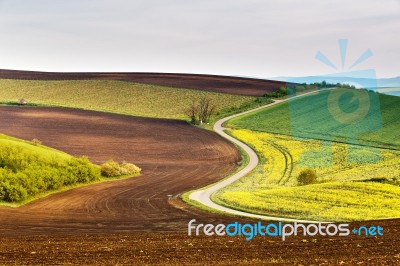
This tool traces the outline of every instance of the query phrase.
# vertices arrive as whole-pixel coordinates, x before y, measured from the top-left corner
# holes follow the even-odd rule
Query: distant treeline
[[[264,94],[264,97],[269,98],[279,98],[284,97],[290,95],[295,95],[296,93],[308,91],[325,89],[334,88],[346,88],[355,89],[355,87],[351,85],[338,83],[336,84],[327,83],[326,81],[321,81],[323,82],[317,82],[309,84],[304,83],[302,84],[289,84],[286,86],[282,86],[279,90],[272,92]]]

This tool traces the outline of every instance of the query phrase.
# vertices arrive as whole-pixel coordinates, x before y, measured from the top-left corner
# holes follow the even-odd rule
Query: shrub
[[[101,165],[101,174],[104,176],[108,177],[117,176],[121,175],[120,168],[119,164],[116,162],[112,160],[109,160]]]
[[[141,168],[140,168],[137,166],[131,163],[128,163],[124,161],[121,166],[122,166],[122,167],[126,172],[126,174],[139,174],[141,172]]]
[[[27,101],[23,98],[21,98],[18,100],[18,104],[21,105],[27,105]]]
[[[42,144],[42,142],[38,139],[35,138],[31,140],[31,143],[36,146],[38,146]]]
[[[76,179],[78,183],[89,183],[89,182],[98,180],[100,175],[101,174],[99,169],[91,163],[87,157],[82,157],[80,158],[72,158],[69,162],[69,168],[71,172],[70,177],[72,176]]]
[[[1,194],[3,198],[3,200],[10,202],[21,201],[26,199],[28,195],[26,189],[24,189],[21,185],[15,184],[11,184],[7,182],[2,184],[2,189]]]
[[[317,175],[315,170],[311,169],[306,169],[301,171],[297,178],[297,181],[298,185],[306,185],[313,184],[317,182]]]
[[[112,160],[109,160],[101,165],[101,174],[106,177],[113,177],[125,175],[135,175],[140,173],[141,169],[135,165],[130,163],[124,162],[120,164]]]

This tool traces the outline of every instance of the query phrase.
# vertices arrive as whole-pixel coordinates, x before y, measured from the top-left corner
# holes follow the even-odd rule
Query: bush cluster
[[[294,95],[297,93],[306,91],[311,90],[316,90],[332,88],[336,87],[341,88],[351,88],[355,89],[355,87],[350,85],[338,83],[336,84],[327,83],[326,81],[321,81],[323,82],[317,82],[309,84],[304,83],[302,84],[292,84],[288,83],[287,86],[283,86],[278,89],[280,90],[278,90],[264,94],[263,97],[270,98],[279,98],[284,97],[288,95]]]
[[[135,165],[130,163],[124,162],[120,164],[119,163],[112,160],[110,160],[101,165],[101,174],[106,177],[113,177],[127,175],[136,175],[140,173],[141,169]]]
[[[101,175],[99,167],[92,164],[87,157],[75,158],[74,157],[48,156],[43,155],[38,152],[32,152],[31,150],[17,146],[2,144],[0,147],[0,200],[10,202],[17,202],[25,200],[38,194],[45,191],[58,189],[64,186],[72,185],[80,183],[88,183],[94,181],[99,180]]]
[[[306,169],[301,171],[297,178],[298,185],[303,186],[301,185],[306,185],[313,184],[317,182],[317,175],[315,170],[311,169]]]
[[[288,88],[284,86],[283,86],[278,89],[280,90],[278,90],[264,94],[264,97],[269,98],[278,98],[282,97],[287,96],[288,92]]]

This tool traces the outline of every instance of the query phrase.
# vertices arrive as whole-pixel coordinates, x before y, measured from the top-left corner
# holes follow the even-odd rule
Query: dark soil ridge
[[[9,70],[0,70],[0,78],[5,79],[32,80],[117,80],[135,82],[145,84],[182,88],[201,90],[233,94],[247,96],[261,96],[266,93],[274,91],[287,84],[285,82],[261,79],[215,75],[195,74],[161,73],[121,72],[110,73],[106,72],[45,72],[31,71]]]

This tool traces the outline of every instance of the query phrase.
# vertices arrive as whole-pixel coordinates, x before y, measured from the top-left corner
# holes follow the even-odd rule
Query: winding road
[[[258,166],[259,160],[257,154],[249,146],[224,132],[225,129],[222,125],[229,120],[234,118],[279,104],[288,100],[289,99],[282,99],[280,100],[276,100],[272,103],[250,110],[237,114],[226,117],[217,121],[214,126],[214,131],[223,137],[241,148],[248,154],[249,162],[245,167],[238,172],[228,178],[224,179],[224,180],[206,188],[192,192],[189,196],[190,199],[198,202],[212,209],[229,214],[244,217],[266,220],[290,222],[309,223],[317,223],[320,221],[293,219],[289,218],[263,215],[236,210],[218,204],[211,200],[212,194],[245,176]],[[315,93],[317,93],[313,91],[289,98],[291,99]]]

